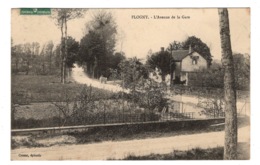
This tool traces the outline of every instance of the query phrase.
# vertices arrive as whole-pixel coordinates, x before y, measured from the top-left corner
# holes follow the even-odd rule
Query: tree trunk
[[[26,63],[27,63],[26,75],[30,74],[29,73],[30,65],[30,63],[28,59]]]
[[[64,75],[63,77],[63,75],[64,71],[63,73],[64,68],[63,64],[64,54],[64,43],[63,28],[63,22],[64,22],[62,17],[61,21],[62,19],[61,26],[61,44],[60,48],[61,58],[61,83],[65,82],[63,80]]]
[[[165,82],[166,74],[162,72],[161,76],[162,80],[162,82]]]
[[[222,63],[224,71],[224,89],[225,121],[225,134],[224,155],[224,159],[227,160],[232,160],[237,159],[237,120],[236,99],[235,79],[234,76],[234,69],[232,53],[230,37],[229,22],[228,11],[225,7],[225,9],[219,9],[218,11],[219,15],[220,31],[221,44],[222,52]]]
[[[63,85],[66,81],[66,69],[67,71],[66,67],[67,53],[68,55],[67,48],[67,17],[66,15],[64,19],[65,33],[65,37],[64,42],[65,48],[64,52],[63,67],[64,68],[63,71]]]
[[[49,74],[52,74],[52,49],[50,53],[49,66]]]

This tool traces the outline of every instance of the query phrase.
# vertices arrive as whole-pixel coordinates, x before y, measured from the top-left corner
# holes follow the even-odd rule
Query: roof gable
[[[191,55],[195,52],[197,53],[196,51],[188,52],[190,51],[188,50],[176,50],[172,52],[172,55],[173,61],[180,62],[189,55]],[[200,56],[206,60],[205,58],[198,53],[199,56]]]
[[[182,59],[184,59],[188,54],[189,56],[189,50],[176,50],[172,52],[172,57],[174,61],[182,61]]]

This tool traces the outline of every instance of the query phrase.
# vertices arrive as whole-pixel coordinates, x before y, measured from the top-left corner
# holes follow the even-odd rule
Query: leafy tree
[[[113,56],[110,57],[108,62],[109,72],[107,76],[112,79],[114,79],[112,80],[120,79],[119,73],[121,72],[119,65],[122,61],[126,59],[126,56],[125,58],[124,52],[118,53],[120,52],[116,52]]]
[[[18,44],[20,45],[12,45],[11,50],[11,56],[12,64],[14,64],[15,68],[12,67],[12,71],[13,73],[17,73],[19,70],[19,65],[21,61],[23,51],[23,47],[22,44]]]
[[[207,61],[208,66],[210,66],[212,61],[212,56],[210,52],[210,48],[202,41],[201,40],[201,39],[194,36],[191,36],[187,38],[182,44],[182,49],[184,49],[188,50],[191,45],[191,47],[192,49],[202,55]]]
[[[126,59],[124,52],[117,52],[112,56],[110,57],[109,62],[109,66],[110,68],[119,70],[120,69],[118,65],[119,65],[120,62]]]
[[[79,42],[77,42],[74,38],[73,39],[70,35],[67,40],[68,48],[68,54],[66,62],[66,66],[69,68],[72,68],[74,63],[75,63],[77,59],[77,55],[79,50]]]
[[[174,42],[170,43],[167,49],[167,51],[171,52],[175,50],[179,50],[184,48],[183,47],[182,43],[177,41],[172,41]]]
[[[237,119],[236,96],[235,79],[234,70],[234,66],[231,46],[229,22],[228,10],[225,8],[220,8],[222,9],[218,9],[219,18],[220,34],[222,53],[222,63],[224,71],[224,102],[225,108],[224,106],[225,116],[225,133],[224,154],[224,159],[229,160],[233,159],[237,159]]]
[[[86,35],[82,38],[80,43],[79,58],[81,64],[86,63],[87,73],[93,77],[98,78],[102,75],[107,76],[109,75],[109,67],[110,69],[112,64],[114,68],[115,67],[112,60],[114,57],[114,52],[116,40],[117,28],[116,24],[113,17],[111,13],[104,11],[99,11],[98,13],[94,14],[93,18],[90,22],[86,24]]]
[[[35,60],[37,53],[38,55],[39,49],[39,43],[38,43],[32,42],[34,43],[27,43],[23,44],[23,57],[22,55],[23,63],[27,64],[26,65],[26,75],[28,75],[30,70],[30,68],[32,68],[33,61]]]
[[[149,73],[147,67],[140,62],[140,60],[135,57],[127,60],[122,61],[119,65],[120,69],[120,72],[121,78],[123,81],[122,87],[128,88],[134,91],[136,90],[137,84],[139,81],[143,79],[147,79],[149,77]]]
[[[45,55],[47,59],[46,60],[48,64],[49,68],[49,73],[50,75],[53,71],[52,65],[54,64],[52,64],[53,58],[53,50],[54,46],[53,41],[49,41],[46,45],[45,48],[44,52],[45,50]]]
[[[235,77],[236,85],[236,89],[247,90],[249,90],[250,80],[250,59],[249,55],[245,55],[238,53],[233,55],[234,67]]]
[[[160,70],[161,78],[162,76],[162,81],[165,81],[165,78],[167,74],[171,74],[170,73],[171,68],[174,69],[174,63],[171,63],[171,54],[167,51],[160,51],[155,53],[150,56],[148,56],[147,63],[148,66],[154,70],[157,68]]]
[[[206,69],[204,68],[195,72],[189,74],[189,82],[190,86],[197,87],[202,87],[219,88],[223,88],[224,84],[224,71],[221,64],[214,62],[213,62],[210,68]]]
[[[85,63],[86,67],[86,70],[89,75],[93,77],[98,77],[97,72],[98,59],[101,59],[98,61],[101,61],[103,54],[102,46],[101,44],[100,35],[92,31],[88,31],[90,32],[87,34],[81,39],[80,44],[79,53],[78,58],[79,64],[84,65]]]

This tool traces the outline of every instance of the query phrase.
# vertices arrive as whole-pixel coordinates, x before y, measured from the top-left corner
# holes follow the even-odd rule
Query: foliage
[[[117,26],[111,13],[103,11],[100,11],[94,15],[92,20],[86,24],[86,35],[81,39],[80,43],[79,58],[78,57],[79,63],[86,66],[87,73],[91,76],[98,79],[101,75],[105,76],[109,76],[109,67],[114,69],[117,67],[118,61],[114,61],[114,59],[118,60],[118,55],[114,56],[114,51],[116,42]]]
[[[70,36],[68,36],[67,41],[68,48],[67,49],[68,52],[66,61],[66,65],[68,68],[72,68],[77,59],[77,55],[79,50],[79,42],[78,42],[73,38]]]
[[[177,41],[172,41],[174,42],[170,43],[167,49],[167,51],[172,52],[170,51],[179,50],[183,48],[183,47],[182,43]]]
[[[213,61],[212,65],[207,69],[203,69],[196,71],[198,72],[189,73],[189,82],[190,86],[197,87],[219,88],[224,88],[224,70],[221,64]],[[233,56],[234,60],[235,82],[236,90],[249,90],[250,82],[250,67],[249,58],[244,55],[240,54],[234,54]]]
[[[160,70],[160,74],[162,78],[162,81],[165,81],[165,76],[170,73],[170,68],[174,69],[174,65],[175,64],[171,63],[171,54],[167,51],[162,51],[154,53],[150,56],[148,56],[147,63],[147,64],[151,69],[155,70],[155,68],[158,68]]]
[[[63,20],[66,16],[67,21],[72,20],[74,19],[83,17],[85,13],[87,10],[88,9],[70,8],[54,8],[56,9],[52,9],[52,13],[51,18],[52,19],[54,20],[56,25],[61,26],[62,22],[62,18]]]
[[[147,79],[149,75],[148,69],[145,65],[140,62],[140,60],[135,57],[123,61],[119,64],[121,79],[123,82],[122,86],[125,88],[128,88],[132,90],[135,90],[137,86],[137,82],[143,79]]]
[[[172,153],[166,154],[153,154],[142,156],[129,155],[125,158],[122,160],[223,160],[223,147],[217,147],[215,148],[210,148],[206,149],[196,148],[185,151],[174,150]]]
[[[200,54],[207,60],[208,66],[210,66],[212,61],[212,56],[210,52],[210,48],[199,38],[198,38],[195,36],[191,36],[187,38],[182,44],[182,48],[188,50],[191,45],[192,50],[193,50],[199,53]]]
[[[22,72],[23,72],[28,75],[28,74],[45,75],[49,75],[56,74],[56,72],[59,72],[60,64],[59,66],[60,62],[56,60],[60,60],[59,53],[57,53],[57,50],[54,50],[54,45],[52,41],[48,41],[48,42],[42,45],[42,46],[37,42],[28,43],[15,45],[12,45],[11,50],[12,50],[11,54],[12,64],[12,73],[14,74],[18,74]]]
[[[209,88],[207,92],[201,92],[198,96],[198,102],[197,106],[202,108],[204,109],[200,112],[202,115],[206,115],[206,117],[211,118],[224,117],[224,105],[223,94],[223,90],[221,89],[215,89],[211,90]]]
[[[221,64],[212,62],[213,63],[210,68],[206,69],[202,69],[195,72],[189,74],[189,82],[190,86],[199,87],[219,88],[223,88],[224,80],[224,75],[223,70]]]
[[[246,90],[249,90],[250,88],[250,56],[246,54],[245,55],[237,53],[239,54],[233,54],[234,70],[235,73],[236,89]]]
[[[14,45],[12,45],[11,50],[12,69],[13,73],[17,74],[19,72],[23,71],[27,76],[29,73],[29,72],[33,66],[35,61],[37,60],[37,56],[39,53],[39,47],[40,47],[39,43],[35,42],[31,42],[33,43],[29,43]]]
[[[138,83],[137,81],[136,87],[137,91],[131,91],[131,95],[132,101],[138,103],[140,107],[144,108],[148,110],[148,112],[153,113],[161,112],[162,109],[168,106],[168,103],[166,98],[164,98],[165,94],[165,89],[163,83],[158,83],[153,80],[149,78],[147,79],[141,79]]]

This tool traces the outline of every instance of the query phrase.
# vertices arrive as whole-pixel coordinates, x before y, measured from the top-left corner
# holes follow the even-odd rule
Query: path
[[[14,160],[105,160],[109,158],[117,159],[121,159],[125,157],[130,154],[139,155],[147,155],[153,153],[160,154],[164,154],[172,152],[174,150],[186,150],[191,149],[196,147],[205,148],[212,147],[223,146],[224,142],[224,131],[220,132],[216,132],[204,133],[188,135],[184,135],[169,137],[153,138],[136,140],[122,141],[110,141],[98,143],[77,145],[73,145],[57,146],[41,148],[30,148],[16,149],[11,151],[11,159]],[[250,142],[250,133],[249,135],[250,127],[248,126],[238,129],[238,142]],[[31,153],[32,154],[41,155],[41,157],[30,157]],[[21,155],[28,155],[29,157],[21,157]]]
[[[83,68],[79,67],[76,64],[75,68],[72,69],[72,78],[77,82],[81,84],[83,84],[90,85],[97,88],[102,89],[108,90],[114,92],[119,92],[124,90],[124,92],[128,92],[128,90],[124,89],[118,85],[109,84],[109,82],[106,84],[100,83],[100,81],[93,79],[89,78],[84,72]]]

